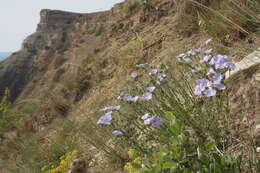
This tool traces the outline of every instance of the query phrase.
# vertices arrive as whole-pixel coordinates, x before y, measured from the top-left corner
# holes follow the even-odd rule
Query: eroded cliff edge
[[[0,98],[4,93],[5,89],[7,88],[11,90],[11,101],[13,101],[19,96],[23,89],[32,79],[35,75],[43,72],[47,70],[47,65],[51,62],[50,58],[55,54],[60,54],[70,48],[72,43],[73,31],[78,30],[82,22],[85,23],[90,20],[103,13],[81,14],[55,10],[43,9],[40,13],[40,23],[38,24],[36,32],[29,36],[23,41],[21,49],[13,54],[0,64]],[[39,62],[45,62],[44,65],[40,64]]]

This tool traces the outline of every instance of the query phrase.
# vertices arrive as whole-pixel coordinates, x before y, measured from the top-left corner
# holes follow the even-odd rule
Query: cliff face
[[[38,25],[36,32],[29,36],[23,41],[21,50],[13,54],[3,62],[0,65],[0,98],[3,94],[5,89],[8,88],[11,90],[11,101],[15,101],[18,96],[20,96],[22,91],[27,93],[33,91],[30,89],[26,91],[24,89],[34,78],[45,78],[43,77],[54,78],[47,75],[51,72],[56,73],[55,70],[65,71],[63,69],[67,67],[61,67],[65,62],[70,63],[81,63],[84,57],[73,59],[75,54],[72,55],[68,52],[73,52],[78,51],[75,49],[89,50],[86,54],[80,56],[94,56],[90,53],[96,50],[99,45],[104,45],[109,46],[108,37],[112,37],[109,40],[118,39],[122,34],[125,39],[118,42],[121,44],[135,37],[135,31],[139,32],[145,27],[144,23],[153,23],[159,20],[164,15],[161,10],[159,10],[151,6],[141,6],[142,10],[138,10],[134,18],[128,20],[123,11],[124,6],[123,3],[116,5],[112,10],[108,11],[87,14],[83,14],[52,10],[45,9],[40,12],[40,22]],[[105,40],[101,40],[97,35],[105,31]],[[171,3],[167,2],[163,7],[168,9],[171,8]],[[41,83],[49,83],[48,78],[44,81],[41,80]],[[38,82],[30,85],[38,86],[39,86]]]
[[[12,55],[6,60],[0,64],[0,83],[1,81],[0,88],[0,96],[2,96],[3,95],[6,88],[8,88],[13,91],[12,92],[11,100],[13,101],[19,94],[22,90],[33,74],[34,73],[33,62],[34,55],[33,54],[23,50],[16,53]]]
[[[55,54],[58,49],[60,53],[66,50],[71,46],[70,40],[71,34],[74,30],[79,29],[80,21],[88,19],[88,14],[83,14],[73,13],[55,10],[49,10],[45,9],[40,12],[40,23],[38,24],[37,31],[28,37],[23,41],[21,50],[12,54],[10,57],[0,64],[0,98],[3,94],[5,89],[8,88],[11,90],[11,100],[14,101],[20,94],[23,89],[28,83],[35,75],[40,73],[42,70],[46,70],[47,64],[43,67],[45,69],[39,69],[36,64],[40,61],[48,61],[47,59]]]
[[[55,10],[51,10],[46,9],[42,10],[41,9],[40,16],[40,23],[39,23],[37,28],[37,32],[54,32],[61,31],[65,28],[70,28],[74,25],[78,18],[84,16],[84,14],[73,13]]]

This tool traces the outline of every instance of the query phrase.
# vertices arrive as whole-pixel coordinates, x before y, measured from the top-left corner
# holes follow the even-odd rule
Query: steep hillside
[[[67,33],[71,33],[76,28],[76,24],[80,17],[84,16],[83,14],[79,14],[59,11],[53,10],[42,10],[40,14],[41,16],[40,22],[35,33],[27,37],[23,42],[21,50],[15,53],[5,61],[1,64],[0,79],[1,77],[0,95],[3,95],[5,88],[9,88],[12,92],[11,99],[13,101],[19,96],[23,89],[32,79],[34,77],[47,70],[48,63],[51,61],[48,59],[56,54],[63,52],[70,47],[69,36],[67,36]],[[39,64],[42,62],[47,64]]]
[[[40,14],[40,22],[35,33],[25,39],[21,50],[13,54],[0,64],[0,96],[3,97],[7,87],[11,93],[10,99],[13,103],[12,108],[17,111],[14,115],[14,127],[0,135],[0,153],[4,153],[0,157],[0,173],[16,172],[21,173],[34,171],[35,173],[48,164],[56,164],[60,157],[77,149],[85,160],[90,160],[91,172],[122,172],[122,168],[127,159],[122,161],[117,158],[111,158],[107,160],[103,153],[96,149],[97,144],[89,140],[92,133],[96,134],[95,130],[89,128],[90,121],[96,122],[100,114],[100,108],[117,103],[116,99],[121,92],[137,87],[130,76],[133,71],[145,76],[146,72],[136,67],[137,64],[148,63],[150,68],[156,68],[163,63],[170,66],[175,64],[177,60],[177,55],[188,50],[204,46],[205,40],[215,35],[210,35],[213,31],[209,32],[197,21],[192,10],[187,13],[195,18],[180,15],[180,10],[177,1],[167,0],[144,3],[128,1],[115,5],[111,10],[96,13],[82,14],[53,10],[42,10]],[[223,38],[214,37],[211,46],[218,53],[227,54],[232,57],[233,61],[238,61],[260,46],[260,40],[258,30],[245,35],[242,31],[237,31],[224,35]],[[257,66],[249,76],[245,75],[240,80],[250,80],[259,71]],[[239,81],[239,87],[231,84],[232,93],[237,93],[240,88],[244,89],[243,82]],[[232,116],[236,117],[237,108],[243,106],[242,102],[236,102],[236,108],[232,108]],[[254,94],[258,93],[257,82],[254,81],[250,87],[255,88]],[[239,93],[236,97],[232,94],[232,100],[243,96]],[[250,116],[254,117],[259,113],[256,111]],[[137,79],[139,83],[148,79]],[[173,74],[178,74],[177,67]],[[252,110],[248,107],[247,113]],[[109,144],[110,139],[105,138]]]

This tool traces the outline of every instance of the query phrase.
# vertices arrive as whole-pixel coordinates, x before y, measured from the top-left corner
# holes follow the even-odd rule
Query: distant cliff
[[[77,30],[79,26],[83,21],[92,20],[93,17],[101,13],[83,14],[60,11],[56,10],[51,10],[45,9],[40,11],[40,22],[38,25],[36,32],[29,36],[23,41],[21,50],[13,54],[0,64],[0,96],[2,96],[6,88],[9,88],[11,91],[11,100],[14,101],[20,94],[23,89],[35,75],[45,70],[45,72],[49,62],[49,58],[55,55],[65,51],[70,48],[72,43],[73,31]],[[44,66],[39,67],[39,61],[46,63]]]

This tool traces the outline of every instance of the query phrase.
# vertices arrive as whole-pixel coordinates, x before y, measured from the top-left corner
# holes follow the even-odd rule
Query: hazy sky
[[[109,9],[116,3],[122,2],[124,0],[2,0],[0,7],[0,52],[10,51],[14,51],[19,50],[23,39],[27,36],[32,33],[36,30],[37,23],[39,22],[39,14],[41,9],[54,9],[70,11],[75,12],[86,13],[105,10]]]

